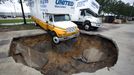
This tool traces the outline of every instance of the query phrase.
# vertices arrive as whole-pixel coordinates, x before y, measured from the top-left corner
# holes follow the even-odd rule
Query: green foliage
[[[16,30],[14,31],[19,30],[28,30],[35,29],[39,29],[41,27],[38,27],[32,24],[25,24],[23,25],[0,25],[0,32],[12,31]]]
[[[103,12],[102,11],[106,13],[111,13],[116,15],[129,16],[134,16],[134,3],[132,7],[129,3],[126,4],[120,0],[119,1],[117,0],[97,0],[97,2],[101,5],[99,13]]]
[[[1,19],[0,22],[0,24],[5,23],[19,23],[23,22],[23,19]],[[27,22],[34,22],[30,19],[26,19]]]

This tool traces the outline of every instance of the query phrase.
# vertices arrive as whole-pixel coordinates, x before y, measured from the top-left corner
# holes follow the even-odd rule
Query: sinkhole
[[[116,63],[118,59],[118,49],[116,43],[110,39],[107,38],[103,36],[99,35],[79,34],[81,35],[77,38],[65,41],[57,45],[53,44],[51,38],[48,34],[43,34],[41,35],[31,36],[16,38],[13,39],[10,49],[10,56],[14,56],[13,57],[17,63],[21,63],[30,67],[34,68],[38,70],[45,75],[70,75],[76,73],[84,72],[88,72],[90,73],[95,72],[100,69],[107,67],[109,68],[114,66]]]

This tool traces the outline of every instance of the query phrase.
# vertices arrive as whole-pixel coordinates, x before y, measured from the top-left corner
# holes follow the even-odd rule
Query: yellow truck
[[[29,0],[29,2],[31,13],[32,18],[36,24],[43,28],[45,30],[50,34],[52,35],[52,41],[56,44],[60,43],[60,41],[62,41],[74,38],[79,36],[79,30],[76,24],[72,22],[71,23],[70,15],[68,14],[73,13],[74,9],[74,4],[75,6],[74,0]]]

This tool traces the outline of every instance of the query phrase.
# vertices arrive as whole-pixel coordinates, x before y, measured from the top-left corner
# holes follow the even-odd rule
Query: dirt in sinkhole
[[[85,72],[94,72],[105,67],[107,67],[109,68],[115,65],[117,61],[118,57],[118,50],[116,44],[111,40],[106,38],[99,35],[93,35],[81,34],[77,39],[73,39],[62,42],[61,43],[57,45],[53,44],[49,35],[45,34],[45,35],[32,36],[28,37],[17,38],[12,41],[12,43],[10,51],[10,55],[13,56],[16,61],[16,62],[25,64],[26,65],[34,68],[40,71],[45,75],[70,75],[74,73]]]

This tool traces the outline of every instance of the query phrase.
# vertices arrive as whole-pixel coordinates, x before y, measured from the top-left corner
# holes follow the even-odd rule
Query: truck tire
[[[60,42],[60,41],[55,32],[49,31],[49,35],[50,34],[52,38],[52,42],[55,44],[59,44]]]
[[[37,23],[34,23],[35,26],[37,26]]]
[[[59,44],[60,42],[59,38],[57,36],[53,36],[52,39],[53,43],[55,44]]]
[[[38,27],[39,25],[36,23],[33,24]]]
[[[91,26],[90,22],[85,22],[84,26],[84,30],[88,31],[91,30]]]

